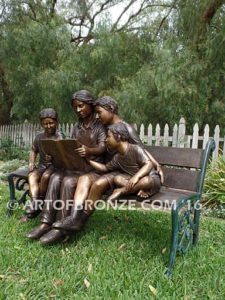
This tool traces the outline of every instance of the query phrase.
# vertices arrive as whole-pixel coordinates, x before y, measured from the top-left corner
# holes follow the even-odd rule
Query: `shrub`
[[[207,171],[206,175],[204,193],[203,202],[205,206],[213,208],[217,208],[219,206],[225,206],[225,157],[221,155],[220,155],[218,159],[215,162],[211,163]]]
[[[1,162],[0,160],[0,182],[1,184],[1,180],[7,180],[7,174],[13,171],[14,171],[19,168],[27,167],[27,161],[16,159],[15,159],[5,162]]]
[[[29,149],[23,149],[18,147],[14,145],[13,141],[9,139],[3,139],[5,140],[1,140],[0,147],[0,160],[5,161],[14,160],[12,159],[26,160],[27,162],[28,158],[28,155]]]

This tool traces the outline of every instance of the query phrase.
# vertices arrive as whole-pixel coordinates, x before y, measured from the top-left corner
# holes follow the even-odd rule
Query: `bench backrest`
[[[210,153],[214,150],[215,143],[214,140],[210,139],[205,149],[205,150],[200,149],[182,148],[166,147],[156,146],[145,146],[145,149],[149,151],[152,155],[162,166],[164,174],[164,186],[173,188],[178,189],[188,190],[190,191],[201,192],[202,187],[204,179],[206,167]]]

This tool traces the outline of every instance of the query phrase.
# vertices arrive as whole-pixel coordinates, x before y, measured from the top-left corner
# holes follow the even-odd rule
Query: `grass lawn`
[[[170,214],[161,212],[119,211],[98,211],[90,220],[84,232],[78,235],[71,241],[60,245],[44,247],[37,242],[28,241],[23,235],[39,223],[37,219],[25,224],[20,224],[18,218],[22,215],[22,211],[17,209],[12,218],[6,218],[5,214],[8,198],[8,186],[0,184],[0,209],[1,213],[0,242],[0,299],[39,299],[95,299],[182,299],[186,300],[193,299],[225,299],[225,271],[224,264],[225,242],[224,234],[225,222],[221,220],[202,218],[201,222],[200,239],[198,246],[186,256],[177,258],[173,277],[169,281],[163,274],[168,258],[168,251],[170,239]],[[151,289],[152,285],[156,290]]]

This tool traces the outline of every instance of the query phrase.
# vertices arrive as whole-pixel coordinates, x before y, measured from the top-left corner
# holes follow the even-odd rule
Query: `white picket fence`
[[[216,144],[216,149],[213,155],[213,159],[217,159],[219,152],[225,156],[225,136],[220,138],[220,128],[218,124],[214,130],[210,132],[209,124],[205,125],[203,137],[199,135],[199,127],[197,123],[193,126],[193,135],[186,135],[186,130],[185,119],[181,118],[178,125],[176,123],[173,127],[171,137],[169,134],[169,127],[167,123],[163,129],[161,129],[158,123],[154,131],[151,123],[147,128],[142,124],[138,130],[136,125],[134,124],[135,127],[139,132],[141,140],[146,144],[160,146],[158,145],[167,146],[177,147],[198,148],[203,148],[204,150],[206,144],[209,137],[214,137]],[[4,125],[0,126],[0,147],[3,140],[12,140],[15,145],[22,148],[27,147],[31,147],[32,142],[37,133],[42,130],[39,124],[30,124],[26,122],[22,124],[12,125]],[[74,124],[70,124],[60,124],[60,128],[66,137],[70,137],[72,130]]]

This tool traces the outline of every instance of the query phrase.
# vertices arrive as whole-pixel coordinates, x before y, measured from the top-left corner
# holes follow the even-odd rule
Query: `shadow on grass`
[[[133,255],[139,259],[140,255],[148,259],[155,257],[159,257],[163,264],[167,264],[168,260],[168,251],[170,246],[171,226],[170,215],[167,213],[152,211],[147,212],[139,211],[120,211],[111,209],[109,210],[96,211],[91,217],[86,225],[85,229],[81,232],[76,234],[72,234],[68,242],[42,247],[47,251],[49,249],[56,251],[67,248],[72,249],[79,249],[79,251],[83,248],[98,249],[95,251],[101,251],[105,249],[111,249],[116,252],[121,245],[126,244],[125,251],[132,251]],[[20,234],[22,246],[29,245],[33,248],[37,242],[40,248],[40,243],[37,241],[31,241],[26,239],[25,234],[41,223],[39,217],[35,218],[24,224],[19,224],[19,219],[23,213],[21,209],[20,211],[15,211],[13,218],[16,228],[18,224],[17,233]],[[166,253],[162,254],[162,249],[166,249]]]
[[[96,240],[97,238],[101,243],[101,240],[106,240],[111,243],[128,243],[135,239],[135,245],[141,245],[142,253],[146,258],[154,256],[161,256],[161,250],[166,247],[168,249],[170,245],[171,225],[170,219],[168,214],[151,212],[145,213],[138,211],[127,212],[109,211],[97,211],[90,219],[85,228],[82,232],[72,235],[68,243],[71,244],[76,244],[80,239],[87,238],[88,240],[92,238]]]

